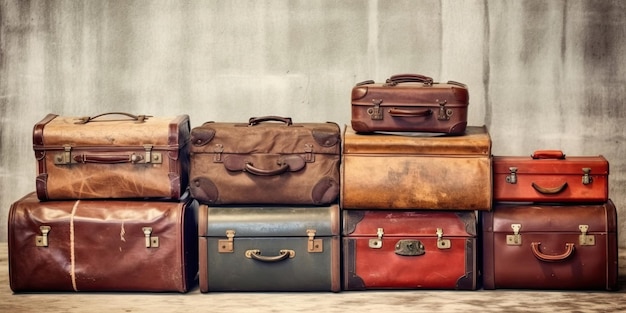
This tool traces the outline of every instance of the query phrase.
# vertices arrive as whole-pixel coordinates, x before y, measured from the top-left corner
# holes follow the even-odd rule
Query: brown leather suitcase
[[[617,289],[618,266],[617,243],[617,222],[616,209],[612,201],[608,200],[605,204],[527,204],[501,203],[494,205],[493,211],[482,213],[483,266],[483,284],[485,289],[502,289],[506,288],[523,289],[588,289],[613,290]]]
[[[246,204],[325,205],[335,202],[339,193],[339,170],[341,139],[339,126],[334,123],[293,123],[291,118],[267,116],[256,118],[250,118],[248,123],[226,123],[208,122],[192,129],[191,138],[190,189],[193,197],[203,203],[220,205],[231,204]]]
[[[561,150],[537,150],[530,156],[493,156],[494,186],[494,201],[550,202],[593,202],[602,203],[608,201],[608,186],[609,162],[602,156],[565,156]]]
[[[376,83],[372,81],[367,81],[357,84],[352,90],[351,115],[351,124],[353,129],[358,132],[389,131],[430,132],[453,134],[463,134],[467,125],[467,113],[469,102],[469,95],[467,86],[461,83],[450,81],[446,83],[434,82],[432,78],[423,75],[407,74],[393,75],[383,83]]]
[[[346,127],[343,140],[340,201],[343,209],[428,209],[463,210],[490,210],[492,199],[492,179],[491,140],[486,127],[469,126],[463,136],[425,136],[421,135],[364,134],[356,133],[351,127]]]
[[[185,292],[196,286],[198,265],[197,258],[197,202],[188,197],[180,202],[169,201],[119,200],[56,200],[39,202],[34,192],[17,201],[10,208],[8,223],[9,278],[11,289],[16,292],[75,291]]]
[[[477,245],[476,238],[477,221],[475,212],[422,211],[348,210],[343,210],[343,252],[344,290],[387,289],[450,289],[473,290],[477,288]]]
[[[259,207],[255,206],[233,207],[224,206],[212,207],[202,204],[200,208],[199,219],[199,283],[201,292],[220,291],[330,291],[337,292],[341,290],[340,269],[340,222],[339,207],[336,203],[329,206],[275,206]]]
[[[33,135],[33,145],[38,167],[36,182],[37,197],[41,200],[97,199],[122,198],[153,198],[178,199],[188,187],[188,154],[186,145],[189,139],[190,125],[188,116],[160,117],[113,112],[90,117],[74,117],[49,114],[34,126]]]

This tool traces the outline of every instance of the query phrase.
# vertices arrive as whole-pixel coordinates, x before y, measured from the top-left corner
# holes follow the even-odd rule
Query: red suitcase
[[[538,205],[526,204],[495,204],[493,211],[482,213],[483,261],[483,283],[485,289],[511,288],[520,289],[601,289],[612,290],[617,289],[618,263],[617,244],[617,223],[616,208],[609,199],[605,204]]]
[[[493,156],[494,187],[493,185],[494,201],[541,202],[593,202],[602,203],[608,201],[608,185],[609,163],[603,156],[565,156],[560,150],[539,150],[528,157],[520,156]]]
[[[473,290],[477,288],[477,262],[476,229],[477,221],[475,212],[425,211],[348,210],[343,212],[343,253],[344,290],[389,289],[450,289]]]

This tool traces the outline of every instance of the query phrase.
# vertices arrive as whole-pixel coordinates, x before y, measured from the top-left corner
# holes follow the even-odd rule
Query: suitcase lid
[[[406,155],[453,155],[466,156],[470,155],[490,157],[492,144],[490,136],[486,126],[467,126],[465,134],[452,136],[448,135],[424,133],[412,133],[408,132],[404,133],[397,132],[393,133],[386,133],[380,132],[364,134],[356,133],[350,125],[345,127],[343,142],[343,154],[378,154],[389,155],[393,154]]]
[[[303,154],[307,153],[320,154],[339,154],[341,145],[340,129],[338,125],[332,122],[320,123],[293,123],[291,118],[286,117],[266,116],[257,118],[250,118],[248,123],[207,122],[198,127],[194,127],[191,132],[191,152],[196,153],[247,154],[260,153]]]
[[[447,237],[475,237],[477,233],[476,229],[477,223],[476,215],[474,211],[459,212],[435,211],[413,211],[379,210],[343,210],[343,227],[342,232],[343,236],[357,237],[355,236],[377,238],[382,231],[382,237],[404,237],[409,236],[432,237],[438,237],[438,229],[441,229],[442,236]]]
[[[510,174],[513,167],[517,174],[539,174],[553,175],[564,174],[583,175],[585,168],[589,169],[588,175],[604,176],[609,174],[609,163],[602,155],[594,156],[567,156],[559,150],[539,150],[528,156],[493,156],[493,170],[494,174]]]
[[[339,207],[336,203],[332,205],[316,207],[312,206],[293,207],[283,206],[247,206],[237,207],[231,206],[209,207],[205,205],[200,206],[199,237],[217,237],[226,238],[227,231],[234,231],[234,239],[241,237],[307,237],[312,233],[308,230],[313,230],[312,234],[316,237],[325,237],[339,235]]]
[[[486,224],[483,228],[485,232],[493,232],[514,234],[512,224],[519,224],[519,233],[537,232],[546,233],[581,233],[580,225],[587,225],[586,232],[605,233],[615,232],[617,223],[616,210],[613,202],[609,199],[605,204],[570,204],[566,205],[552,204],[502,203],[495,204],[493,210],[484,214]]]

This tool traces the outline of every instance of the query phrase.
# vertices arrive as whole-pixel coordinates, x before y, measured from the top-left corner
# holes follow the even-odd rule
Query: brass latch
[[[64,151],[61,153],[56,154],[54,157],[54,164],[59,165],[63,165],[72,163],[71,162],[71,151],[72,147],[68,145],[64,145]]]
[[[509,167],[510,174],[507,176],[506,177],[506,182],[512,184],[516,184],[517,182],[517,178],[516,174],[518,169],[515,167]]]
[[[440,106],[438,116],[438,120],[449,120],[451,115],[453,114],[453,111],[450,109],[446,109],[447,100],[441,100],[443,101],[436,100],[439,104]]]
[[[49,226],[39,226],[42,235],[40,235],[36,236],[36,246],[39,247],[47,247],[48,245],[48,236],[47,236],[51,229],[51,227]]]
[[[519,233],[521,228],[521,224],[511,224],[511,228],[513,229],[514,234],[512,235],[507,235],[506,237],[507,245],[511,245],[518,246],[522,245],[522,239],[520,234]]]
[[[375,239],[370,239],[369,242],[369,247],[372,248],[378,249],[382,248],[382,238],[384,234],[383,228],[377,228],[377,238]]]
[[[591,184],[593,180],[591,176],[590,177],[591,168],[583,168],[582,171],[583,171],[582,182],[585,185]]]
[[[234,251],[234,241],[235,231],[233,230],[226,230],[226,235],[227,239],[223,240],[225,239],[218,240],[218,252],[221,253],[233,253]]]
[[[305,144],[305,149],[304,147],[305,155],[305,161],[308,162],[314,162],[315,160],[315,156],[313,153],[313,145],[311,144]]]
[[[218,163],[221,162],[222,162],[222,154],[224,150],[224,149],[222,144],[216,144],[214,148],[214,156],[213,161]]]
[[[374,107],[372,108],[367,109],[367,113],[371,116],[371,120],[382,120],[383,118],[383,112],[380,106],[383,101],[382,99],[372,99],[373,104],[374,102]]]
[[[315,239],[316,230],[312,229],[307,229],[308,240],[308,244],[307,251],[312,253],[323,252],[323,240],[321,239]]]
[[[579,225],[579,228],[581,232],[581,235],[579,235],[579,244],[582,246],[591,246],[595,245],[595,236],[591,235],[587,235],[587,234],[589,227],[588,225]]]
[[[146,248],[158,248],[159,246],[159,238],[154,236],[151,236],[152,232],[152,227],[144,227],[142,228],[145,238],[145,242]]]
[[[162,160],[161,153],[158,153],[152,152],[153,146],[149,144],[145,144],[144,146],[145,156],[145,163],[161,164]]]
[[[437,228],[436,232],[437,238],[437,247],[440,249],[450,249],[451,247],[451,243],[449,239],[443,239],[443,232],[442,228]]]

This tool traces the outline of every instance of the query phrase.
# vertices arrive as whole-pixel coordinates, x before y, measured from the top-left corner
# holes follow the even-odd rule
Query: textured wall
[[[295,121],[334,121],[341,124],[349,123],[349,91],[356,82],[369,79],[380,81],[395,73],[422,73],[440,80],[455,80],[468,83],[471,95],[469,119],[470,125],[488,125],[493,141],[494,155],[528,155],[537,149],[560,149],[569,155],[603,155],[611,162],[610,193],[620,212],[620,245],[626,248],[626,165],[624,144],[626,113],[622,101],[626,95],[626,5],[622,0],[574,1],[472,1],[442,0],[392,1],[333,0],[275,1],[36,1],[0,0],[0,218],[6,221],[9,205],[34,188],[35,164],[31,140],[32,126],[48,113],[80,116],[112,111],[157,115],[189,114],[194,127],[205,121],[246,121],[250,116],[271,115],[291,116]],[[6,222],[0,224],[0,241],[6,241]]]

